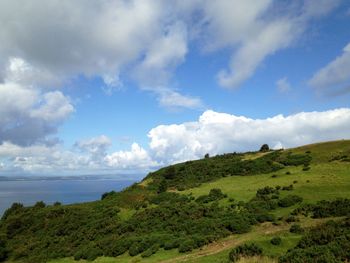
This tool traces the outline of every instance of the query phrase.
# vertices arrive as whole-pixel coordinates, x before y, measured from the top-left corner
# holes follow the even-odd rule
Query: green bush
[[[193,240],[191,239],[187,239],[182,242],[181,243],[179,247],[179,252],[182,253],[191,251],[195,246],[195,244]]]
[[[245,257],[249,257],[262,255],[263,251],[261,247],[254,243],[249,243],[251,244],[244,244],[237,247],[231,250],[229,254],[229,260],[232,262],[236,262],[241,259],[239,258]]]
[[[273,237],[270,241],[271,244],[277,246],[281,244],[282,243],[282,239],[279,237]]]
[[[304,229],[298,224],[294,224],[290,227],[290,231],[291,233],[300,234],[304,233]]]
[[[287,196],[283,198],[278,201],[278,205],[281,207],[289,207],[294,205],[303,201],[303,198],[299,196],[295,195],[287,195]]]

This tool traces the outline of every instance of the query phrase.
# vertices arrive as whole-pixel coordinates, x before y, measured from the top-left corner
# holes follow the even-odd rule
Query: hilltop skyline
[[[40,1],[30,0],[25,2],[5,0],[0,3],[0,175],[39,174],[56,175],[130,173],[146,173],[161,166],[225,152],[257,150],[265,142],[273,148],[286,148],[327,140],[350,139],[350,3],[344,0],[325,0],[277,1],[231,0],[211,1],[199,0],[167,2],[154,0],[138,1]]]

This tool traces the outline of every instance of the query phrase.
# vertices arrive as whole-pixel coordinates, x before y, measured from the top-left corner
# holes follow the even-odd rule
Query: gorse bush
[[[287,195],[287,196],[283,198],[278,201],[278,205],[281,207],[289,207],[294,205],[303,201],[303,198],[299,196],[295,195]]]
[[[339,222],[330,221],[307,232],[305,234],[294,248],[289,250],[285,255],[279,258],[279,263],[296,263],[303,262],[307,263],[320,262],[348,262],[350,259],[350,219],[347,219],[339,223]]]
[[[244,244],[237,247],[231,250],[229,254],[229,260],[232,262],[236,262],[240,260],[240,258],[245,257],[249,257],[262,255],[263,251],[261,247],[254,243],[250,243],[252,244]]]
[[[196,199],[196,202],[201,203],[207,203],[220,200],[227,197],[227,195],[222,193],[221,189],[211,189],[208,195],[204,195],[200,196]]]
[[[273,237],[270,241],[271,244],[276,246],[281,244],[282,243],[282,239],[279,237]]]

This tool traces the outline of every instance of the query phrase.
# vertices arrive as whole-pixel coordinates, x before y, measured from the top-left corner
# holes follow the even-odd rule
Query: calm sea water
[[[68,204],[91,201],[98,200],[104,192],[115,190],[115,191],[119,191],[135,182],[130,180],[118,180],[108,179],[104,180],[88,179],[82,180],[62,180],[24,181],[0,181],[0,217],[6,209],[14,202],[18,202],[23,203],[26,207],[34,204],[38,201],[43,201],[47,204],[51,204],[57,201],[61,202],[63,204]]]

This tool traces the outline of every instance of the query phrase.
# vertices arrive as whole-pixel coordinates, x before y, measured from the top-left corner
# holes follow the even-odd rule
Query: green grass
[[[285,191],[281,191],[282,196],[286,194],[291,193],[302,196],[307,202],[315,202],[324,199],[334,199],[338,197],[348,197],[350,188],[350,163],[323,163],[321,164],[312,164],[310,171],[302,171],[302,167],[291,167],[285,168],[277,172],[268,174],[249,176],[237,176],[225,177],[215,181],[204,184],[196,188],[186,190],[178,193],[187,194],[191,193],[196,197],[209,193],[210,189],[215,188],[219,188],[228,195],[228,199],[233,198],[237,201],[247,201],[254,197],[257,189],[267,186],[286,186],[292,184],[297,181],[294,185],[294,190],[290,192]],[[285,174],[288,170],[291,174]],[[274,174],[278,177],[272,178]]]

